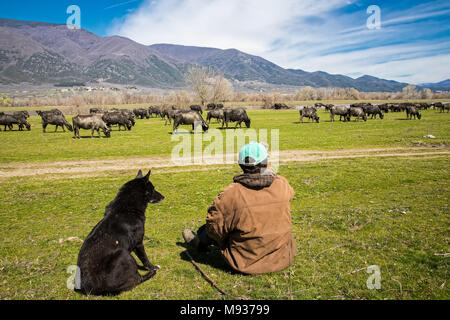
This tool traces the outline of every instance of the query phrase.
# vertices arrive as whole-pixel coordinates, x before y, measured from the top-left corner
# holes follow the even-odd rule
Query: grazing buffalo
[[[133,112],[127,109],[118,109],[118,111],[125,115],[126,115],[132,126],[136,125],[135,124],[135,117]]]
[[[19,124],[19,131],[23,131],[24,126],[26,126],[27,120],[29,117],[30,116],[28,112],[26,111],[16,111],[9,114],[18,119],[22,119],[21,124]],[[12,126],[11,124],[10,129]],[[6,128],[5,129],[6,131]]]
[[[203,114],[203,111],[201,106],[199,105],[191,105],[190,108],[190,110],[200,112],[198,113]]]
[[[405,110],[405,106],[402,104],[394,103],[396,104],[391,104],[387,105],[389,106],[389,111],[394,112],[400,112]]]
[[[432,105],[428,103],[424,102],[419,102],[421,103],[416,103],[415,106],[420,110],[425,110],[429,109]]]
[[[370,103],[360,102],[362,103],[355,103],[350,105],[351,109],[353,107],[358,107],[362,108],[364,112],[367,112],[367,109],[371,106],[373,105]]]
[[[304,107],[303,109],[299,110],[300,116],[300,122],[303,123],[303,117],[309,118],[310,121],[313,120],[319,123],[319,117],[315,108],[313,107]]]
[[[330,112],[331,108],[335,105],[331,104],[325,104],[318,102],[320,103],[315,103],[314,108],[317,109],[318,109],[322,107],[327,111]]]
[[[40,116],[50,114],[54,114],[65,115],[58,109],[51,109],[53,110],[44,111],[36,110],[36,113]]]
[[[441,109],[441,111],[442,113],[442,111],[441,107],[442,109],[443,105],[441,102],[434,102],[436,103],[432,103],[433,110],[440,109]]]
[[[133,127],[135,124],[135,116],[133,112],[127,109],[122,109],[114,108],[109,111],[111,112],[119,112],[125,115],[130,122]]]
[[[23,118],[26,120],[27,119],[30,117],[29,113],[26,111],[16,111],[12,113],[13,116]]]
[[[321,108],[322,106],[325,107],[325,104],[321,103],[322,102],[318,102],[314,104],[314,107],[317,109]]]
[[[117,111],[111,111],[113,112],[108,112],[103,115],[102,119],[106,124],[109,129],[113,125],[118,125],[119,129],[119,131],[121,131],[121,127],[124,127],[126,131],[127,129],[131,131],[132,125],[132,124],[127,114]]]
[[[414,119],[416,119],[416,116],[419,120],[421,119],[421,115],[418,108],[415,106],[407,106],[405,110],[406,110],[407,119],[411,120],[414,115]]]
[[[383,120],[384,116],[379,106],[369,105],[368,107],[367,105],[365,112],[366,110],[367,115],[371,115],[371,119],[376,119],[377,114],[381,120],[382,118]]]
[[[101,139],[100,128],[108,139],[110,136],[110,130],[105,123],[100,115],[78,115],[72,119],[73,123],[74,134],[74,138],[80,139],[80,135],[79,131],[82,129],[91,130],[91,138],[93,138],[94,131],[97,131],[99,137]]]
[[[13,115],[6,114],[2,113],[0,113],[0,125],[4,125],[4,130],[6,131],[7,126],[11,132],[13,128],[14,123],[15,124],[19,126],[19,131],[22,131],[24,126],[26,127],[29,132],[31,130],[31,126],[26,120],[24,117],[16,117]],[[0,131],[1,131],[1,127],[0,127]]]
[[[219,104],[211,103],[207,105],[207,110],[223,109],[224,107],[224,105],[223,104]]]
[[[211,120],[211,118],[215,118],[217,121],[218,122],[222,121],[223,124],[224,118],[224,110],[222,109],[215,109],[208,112],[207,117],[208,124],[210,124]]]
[[[344,118],[344,122],[348,120],[348,118],[349,108],[345,106],[332,106],[330,109],[330,119],[333,123],[335,121],[334,118],[335,115],[339,115],[340,117],[339,121],[343,120],[342,119],[343,116]]]
[[[448,103],[440,103],[439,101],[438,105],[437,105],[440,110],[441,113],[443,113],[446,109],[448,114],[449,111],[450,113],[450,104]]]
[[[249,119],[245,109],[241,108],[237,108],[233,109],[225,109],[223,110],[224,114],[224,120],[222,125],[222,129],[225,122],[227,129],[228,127],[228,123],[231,122],[236,122],[235,130],[239,124],[240,128],[242,128],[242,122],[244,122],[247,128],[250,128],[251,120]]]
[[[365,121],[367,121],[367,115],[363,108],[361,107],[350,107],[348,112],[347,119],[349,122],[351,117],[352,116],[356,117],[355,120],[356,121],[360,119],[361,118]]]
[[[174,120],[176,115],[179,113],[182,113],[182,111],[171,108],[172,109],[167,109],[163,111],[163,119],[165,119],[165,126],[167,126],[167,123],[168,121],[170,125],[172,122],[172,120]]]
[[[382,104],[378,105],[378,106],[383,113],[388,113],[389,111],[389,105],[387,104]]]
[[[175,115],[174,120],[173,128],[173,132],[176,132],[180,124],[181,125],[192,125],[192,130],[195,131],[198,126],[201,125],[204,132],[205,131],[206,132],[209,128],[208,124],[206,123],[200,114],[196,111],[191,111],[187,112],[179,112]]]
[[[278,110],[283,109],[289,109],[289,108],[286,104],[282,103],[275,103],[272,107],[272,109]]]
[[[155,106],[150,106],[148,111],[149,111],[150,118],[151,116],[152,118],[154,114],[156,118],[157,117],[161,115],[161,109],[159,107]]]
[[[56,109],[49,111],[36,111],[41,118],[42,120],[43,132],[45,133],[48,125],[55,125],[55,132],[57,132],[58,128],[58,126],[62,126],[61,127],[65,133],[65,126],[69,131],[73,131],[73,129],[69,122],[65,119],[65,117],[62,112]]]
[[[148,119],[150,118],[149,111],[148,109],[144,108],[136,108],[138,109],[134,109],[133,112],[136,117],[136,118],[143,119],[145,118]]]
[[[93,114],[101,113],[105,112],[101,109],[97,108],[91,108],[89,112],[91,113],[89,114]]]

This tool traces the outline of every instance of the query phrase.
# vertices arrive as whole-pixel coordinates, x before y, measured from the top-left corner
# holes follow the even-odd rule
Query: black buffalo
[[[92,114],[103,113],[104,111],[102,109],[96,108],[91,108],[89,112]]]
[[[161,115],[161,111],[160,107],[154,106],[150,106],[148,110],[149,112],[150,117],[153,117],[154,114],[156,118],[157,117]]]
[[[381,120],[382,118],[383,120],[384,116],[382,112],[380,107],[378,106],[373,105],[369,105],[368,107],[367,105],[365,112],[366,110],[367,115],[371,115],[371,119],[376,119],[377,114]]]
[[[198,113],[203,114],[203,111],[201,106],[199,105],[191,105],[190,108],[190,110],[200,112]]]
[[[219,104],[211,103],[207,105],[207,110],[222,109],[224,108],[224,105],[223,104]]]
[[[56,109],[49,111],[36,111],[41,118],[42,120],[43,132],[45,133],[48,125],[55,125],[55,132],[57,132],[58,127],[61,126],[61,127],[65,133],[65,126],[69,131],[73,131],[73,128],[65,118],[62,112]]]
[[[278,110],[283,109],[289,109],[289,108],[286,104],[282,103],[275,103],[272,107],[272,109]]]
[[[406,110],[407,119],[411,120],[413,116],[415,120],[416,118],[420,120],[421,119],[421,115],[418,108],[415,106],[408,106],[404,109]]]
[[[135,124],[135,116],[133,112],[127,109],[122,109],[114,108],[109,111],[118,112],[119,112],[125,115],[130,122],[133,127]]]
[[[349,115],[349,108],[345,106],[332,106],[330,109],[330,119],[333,123],[335,121],[334,118],[335,115],[339,115],[340,117],[340,122],[342,119],[343,116],[344,118],[344,122],[348,120],[349,120],[348,113]]]
[[[378,106],[383,113],[388,113],[389,111],[389,105],[387,104],[382,104],[378,105]]]
[[[113,112],[108,112],[103,115],[102,119],[106,124],[109,128],[113,125],[118,125],[119,129],[119,131],[121,131],[121,127],[124,127],[126,131],[127,129],[131,131],[132,125],[132,124],[127,114],[117,111],[111,111]]]
[[[318,109],[322,107],[327,111],[329,112],[334,105],[332,104],[324,104],[320,102],[319,103],[315,103],[314,108],[317,109]]]
[[[11,132],[13,128],[13,125],[18,125],[19,127],[19,131],[22,131],[25,126],[29,132],[31,129],[31,125],[22,117],[16,117],[13,115],[2,113],[0,113],[0,126],[2,125],[4,126],[4,130],[6,131],[7,126]],[[0,127],[0,131],[1,131],[1,127]]]
[[[206,121],[210,124],[212,118],[215,118],[217,121],[218,122],[222,121],[223,124],[224,118],[224,110],[222,109],[215,109],[210,111],[209,111],[207,115],[207,119]]]
[[[318,124],[320,119],[315,108],[313,107],[304,107],[303,109],[299,110],[300,116],[300,122],[303,123],[303,117],[305,117],[309,119],[310,121],[312,120],[317,122]]]
[[[104,132],[105,135],[108,139],[110,136],[110,130],[100,115],[93,114],[91,115],[78,115],[72,119],[73,123],[74,137],[80,139],[80,135],[79,131],[82,129],[91,130],[91,138],[93,138],[94,131],[97,131],[99,138],[101,138],[100,129]]]
[[[207,131],[209,128],[208,124],[206,123],[200,114],[196,111],[190,111],[188,112],[179,112],[175,114],[173,128],[173,132],[176,132],[180,124],[181,125],[192,125],[192,130],[195,131],[195,130],[200,124],[202,127],[203,131]]]
[[[150,118],[149,110],[145,108],[136,108],[138,109],[134,109],[133,112],[136,117],[136,118],[143,119],[145,118],[148,119]]]
[[[242,128],[242,122],[244,122],[247,128],[250,128],[251,121],[248,116],[245,109],[241,108],[236,108],[234,109],[225,109],[223,110],[224,114],[224,122],[222,125],[222,129],[224,123],[226,124],[226,128],[228,128],[228,123],[231,122],[236,122],[235,130],[239,124],[240,128]]]
[[[348,111],[347,118],[348,121],[350,121],[351,116],[353,116],[355,117],[355,121],[359,120],[361,118],[365,121],[367,121],[367,115],[363,108],[364,107],[350,107]]]

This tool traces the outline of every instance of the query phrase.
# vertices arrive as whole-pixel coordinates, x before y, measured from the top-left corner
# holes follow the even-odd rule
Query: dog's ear
[[[147,181],[148,179],[149,181],[149,178],[151,174],[151,170],[149,170],[149,171],[145,177]]]
[[[139,170],[138,175],[137,173],[136,179],[141,178],[143,178],[143,174],[141,170]]]

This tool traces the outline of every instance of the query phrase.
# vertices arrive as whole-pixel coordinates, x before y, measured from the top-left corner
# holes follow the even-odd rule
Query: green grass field
[[[244,276],[230,272],[216,251],[204,256],[194,255],[195,259],[217,284],[234,295],[258,299],[448,299],[449,258],[434,255],[448,252],[449,233],[449,184],[448,157],[436,158],[413,158],[346,160],[320,162],[300,165],[293,163],[281,167],[280,173],[288,178],[296,192],[292,205],[293,230],[297,243],[297,252],[294,265],[289,269],[275,273],[255,276]],[[136,172],[124,172],[95,178],[47,180],[36,178],[16,178],[0,184],[2,199],[0,206],[1,244],[0,268],[2,276],[0,294],[1,299],[80,299],[95,298],[82,296],[67,289],[67,267],[75,264],[81,243],[68,241],[58,242],[71,237],[85,238],[92,228],[103,216],[105,206],[115,195],[119,187],[134,176]],[[168,173],[156,170],[152,177],[153,184],[167,197],[164,202],[148,207],[145,245],[150,261],[163,267],[155,278],[114,299],[220,299],[225,298],[208,284],[184,257],[181,232],[185,228],[197,228],[204,222],[207,207],[222,188],[231,182],[238,168],[228,166],[213,171]],[[381,290],[369,290],[366,286],[368,275],[365,269],[370,265],[378,265],[381,270]]]
[[[279,129],[279,150],[332,150],[338,148],[344,149],[426,145],[432,144],[437,145],[450,143],[450,114],[430,110],[422,111],[422,120],[406,120],[406,113],[388,113],[383,120],[353,121],[346,123],[338,121],[330,122],[330,114],[319,110],[320,123],[299,123],[299,112],[295,110],[282,111],[262,110],[249,110],[248,114],[252,121],[251,130],[255,129],[258,135],[261,129],[267,129],[269,145],[271,140],[271,129]],[[42,130],[40,117],[30,117],[32,128],[31,132],[0,132],[0,136],[4,150],[0,155],[0,163],[15,162],[43,162],[64,160],[109,159],[132,157],[155,156],[169,157],[175,145],[179,144],[180,140],[172,141],[172,126],[164,126],[164,122],[160,119],[137,120],[137,125],[130,131],[119,132],[115,127],[111,139],[90,139],[90,131],[82,130],[81,134],[85,139],[75,140],[70,132],[63,133],[59,127],[59,133],[54,133],[54,126],[48,126],[45,135]],[[232,134],[234,129],[221,131],[224,142],[227,134]],[[437,139],[430,140],[422,137],[429,134],[434,135]],[[205,133],[203,148],[207,147],[209,143],[205,139],[209,135]],[[213,119],[211,128],[221,128]],[[186,130],[191,130],[190,126],[181,126]],[[237,129],[245,133],[248,129]],[[181,133],[176,138],[181,139]],[[235,151],[240,146],[236,145]],[[67,117],[70,123],[71,117]]]
[[[246,276],[231,272],[216,250],[204,255],[191,252],[196,261],[218,285],[236,297],[255,299],[449,299],[449,253],[450,157],[447,153],[422,156],[402,155],[394,157],[370,157],[281,163],[279,173],[288,179],[296,193],[292,205],[292,228],[297,244],[297,252],[293,266],[283,271],[264,275]],[[137,170],[104,171],[85,177],[70,174],[0,177],[0,299],[227,299],[203,279],[185,255],[181,232],[186,228],[196,229],[204,223],[207,208],[218,193],[230,183],[240,169],[235,165],[217,165],[208,167],[153,168],[151,181],[166,198],[161,204],[149,205],[147,212],[145,247],[151,262],[163,267],[154,278],[130,291],[115,297],[86,297],[67,289],[68,267],[76,264],[81,242],[103,216],[105,207],[114,197],[121,186],[136,175]],[[324,150],[434,146],[447,151],[450,139],[450,115],[428,110],[423,112],[422,120],[405,121],[405,113],[388,113],[384,120],[371,120],[351,123],[329,122],[329,114],[320,111],[321,122],[299,124],[298,111],[274,111],[257,110],[248,112],[254,129],[279,129],[280,150]],[[42,133],[38,118],[32,117],[32,132],[0,132],[3,149],[0,155],[0,172],[7,172],[1,164],[16,165],[63,160],[111,159],[149,156],[168,157],[175,142],[171,141],[170,129],[160,119],[138,120],[136,127],[130,132],[113,131],[111,139],[72,139],[73,133]],[[366,282],[370,275],[365,270],[372,265],[378,265],[381,271],[381,289],[368,289]],[[422,138],[428,134],[435,135],[436,139]]]

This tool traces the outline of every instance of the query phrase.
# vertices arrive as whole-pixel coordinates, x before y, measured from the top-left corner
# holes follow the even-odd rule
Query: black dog
[[[77,291],[85,294],[96,295],[116,295],[123,291],[130,290],[139,284],[153,277],[159,268],[151,264],[146,254],[143,244],[143,240],[145,229],[145,213],[148,203],[157,203],[163,200],[164,196],[157,192],[149,180],[150,172],[144,177],[140,170],[137,177],[123,185],[116,197],[106,208],[104,217],[93,229],[84,242],[78,257],[78,261],[80,285]],[[142,261],[143,267],[138,266],[136,260],[132,257],[131,252],[135,252],[136,256]],[[148,270],[145,275],[139,275],[138,268]]]

